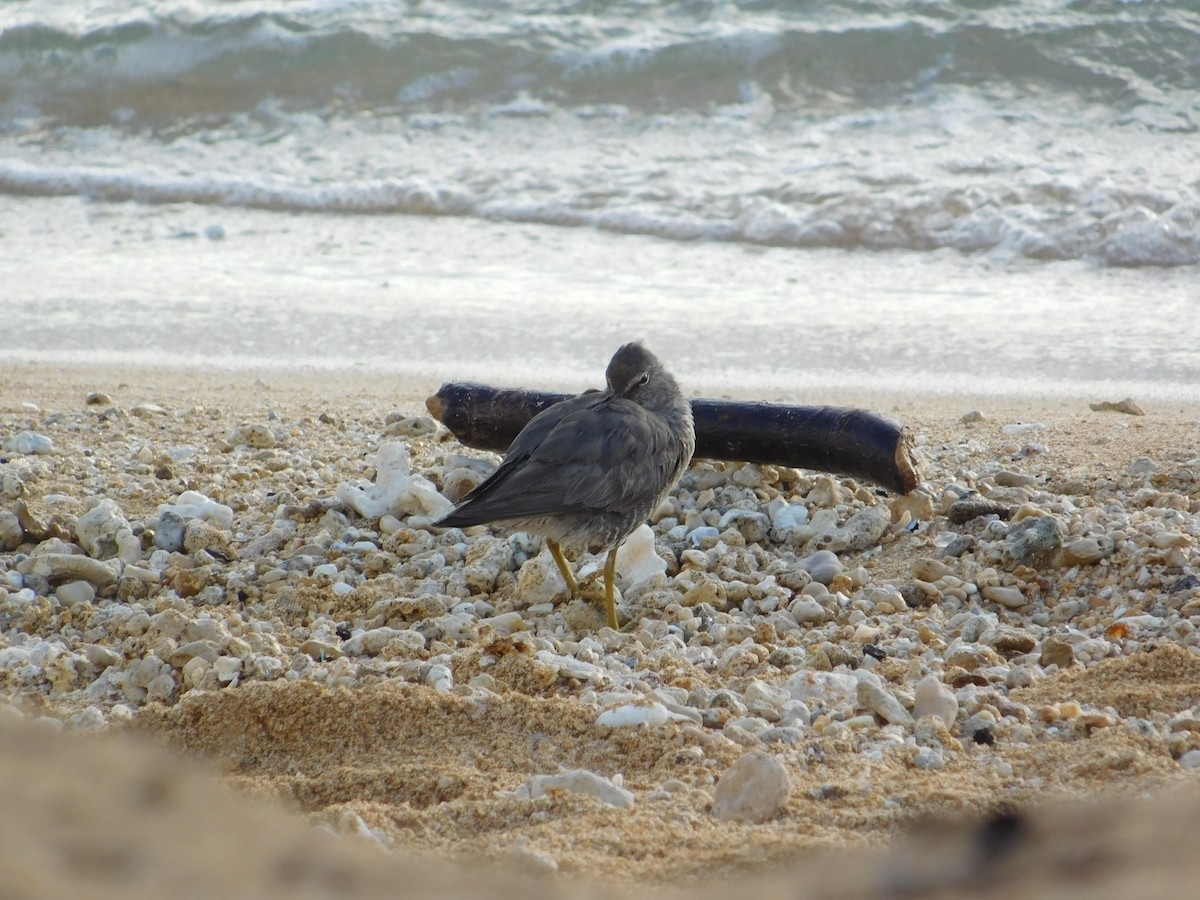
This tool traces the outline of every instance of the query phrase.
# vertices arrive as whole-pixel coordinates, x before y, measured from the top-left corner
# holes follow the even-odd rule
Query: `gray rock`
[[[819,550],[798,561],[798,565],[810,574],[811,579],[827,586],[831,581],[843,571],[843,566],[836,554],[829,550]]]
[[[828,616],[827,610],[813,597],[800,596],[790,608],[791,613],[801,625],[821,624]]]
[[[111,666],[119,665],[125,659],[122,655],[111,648],[95,644],[88,644],[83,647],[84,654],[89,664],[101,671]]]
[[[176,513],[168,510],[160,514],[158,526],[155,530],[154,541],[156,547],[170,552],[182,551],[186,524],[185,519]]]
[[[955,558],[963,556],[966,553],[974,550],[976,546],[977,542],[974,536],[967,534],[961,534],[954,538],[950,542],[941,552],[941,556]]]
[[[59,586],[55,594],[62,606],[73,606],[77,604],[88,604],[94,602],[96,595],[96,588],[92,583],[82,580],[63,583]]]
[[[1011,510],[1002,504],[991,501],[983,497],[974,491],[969,491],[952,504],[947,515],[948,520],[955,524],[962,524],[980,516],[995,515],[1006,521],[1011,515]]]
[[[1048,516],[1031,516],[1014,523],[1010,528],[1005,541],[1005,550],[1016,564],[1030,566],[1034,568],[1046,566],[1050,561],[1054,553],[1062,545],[1064,534],[1062,527],[1055,518]]]

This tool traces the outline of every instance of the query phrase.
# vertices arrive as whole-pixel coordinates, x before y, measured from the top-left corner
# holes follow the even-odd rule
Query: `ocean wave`
[[[817,195],[786,189],[752,196],[728,198],[717,204],[646,202],[645,197],[614,195],[605,203],[557,191],[548,199],[426,179],[374,179],[334,185],[275,185],[233,177],[132,174],[85,167],[51,168],[0,160],[0,194],[35,197],[76,196],[98,201],[204,205],[308,214],[456,216],[563,227],[590,227],[616,233],[652,236],[674,241],[717,241],[792,248],[833,248],[849,250],[990,253],[1040,260],[1086,259],[1116,266],[1179,266],[1200,263],[1200,198],[1188,192],[1129,191],[1102,180],[1072,185],[1061,183],[998,188],[994,191],[926,185],[910,192],[870,190],[825,192]]]
[[[1193,50],[1200,42],[1200,13],[1175,4],[1098,2],[1061,4],[843,3],[815,8],[780,2],[750,2],[712,7],[704,3],[647,8],[643,3],[608,3],[602,8],[428,2],[402,12],[382,2],[296,4],[281,11],[273,4],[146,4],[121,14],[119,5],[84,3],[82,13],[55,14],[55,4],[40,4],[0,32],[0,105],[68,124],[91,125],[117,120],[155,127],[189,118],[243,113],[270,99],[300,110],[458,110],[506,102],[522,93],[563,106],[614,103],[645,110],[697,109],[737,102],[749,81],[768,93],[777,105],[807,110],[893,102],[941,86],[986,87],[993,90],[1071,92],[1127,110],[1142,104],[1170,108],[1163,127],[1193,130],[1200,124],[1200,70]]]

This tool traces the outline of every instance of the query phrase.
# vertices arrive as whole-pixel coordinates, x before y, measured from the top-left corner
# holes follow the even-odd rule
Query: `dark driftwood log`
[[[900,493],[912,491],[919,479],[910,433],[900,425],[877,414],[858,409],[698,399],[692,400],[696,434],[695,457],[780,465],[833,472],[866,479]],[[474,448],[504,452],[531,417],[570,395],[517,389],[504,389],[469,383],[446,383],[426,403],[428,410],[463,443]]]

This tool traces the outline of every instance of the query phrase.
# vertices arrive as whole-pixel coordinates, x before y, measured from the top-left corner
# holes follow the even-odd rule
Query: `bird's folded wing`
[[[480,522],[602,510],[620,514],[654,502],[677,466],[683,451],[672,437],[666,421],[633,402],[617,398],[610,398],[567,411],[533,440],[523,432],[514,443],[503,464],[490,479],[474,491],[450,519],[467,519]]]

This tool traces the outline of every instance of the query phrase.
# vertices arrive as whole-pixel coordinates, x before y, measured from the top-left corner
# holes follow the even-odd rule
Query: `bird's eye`
[[[644,385],[648,384],[649,380],[649,373],[643,373],[640,377],[638,381],[638,385]]]

